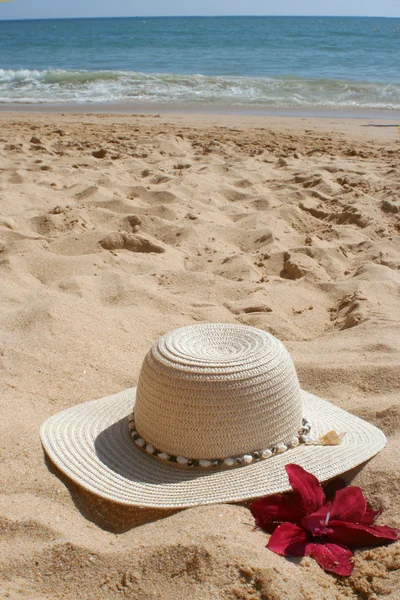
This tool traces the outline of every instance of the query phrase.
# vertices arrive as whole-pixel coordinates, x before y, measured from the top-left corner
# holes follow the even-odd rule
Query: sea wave
[[[192,104],[244,108],[331,108],[395,109],[400,110],[400,84],[392,83],[367,82],[333,79],[310,79],[291,76],[260,77],[208,76],[197,74],[150,74],[131,71],[37,70],[0,70],[0,103],[97,103],[138,102],[152,104],[179,105]]]

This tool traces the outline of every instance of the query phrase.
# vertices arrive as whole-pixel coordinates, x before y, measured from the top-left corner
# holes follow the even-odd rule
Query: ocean
[[[0,103],[39,104],[74,104],[89,105],[95,103],[153,106],[169,108],[195,107],[231,111],[306,110],[400,110],[400,19],[324,17],[184,17],[180,18],[126,18],[0,21]]]

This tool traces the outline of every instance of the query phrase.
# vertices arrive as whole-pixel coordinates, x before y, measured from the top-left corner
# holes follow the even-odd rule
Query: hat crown
[[[252,327],[234,324],[198,324],[173,330],[155,342],[144,359],[138,382],[135,409],[135,426],[140,435],[150,444],[168,454],[196,459],[212,459],[238,456],[289,441],[296,436],[302,422],[302,410],[300,388],[293,362],[283,344],[269,333]]]

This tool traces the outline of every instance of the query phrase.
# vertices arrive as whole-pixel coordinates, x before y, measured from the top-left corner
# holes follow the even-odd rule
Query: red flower
[[[288,464],[286,469],[293,492],[285,494],[273,494],[251,504],[250,509],[258,527],[271,534],[267,547],[280,555],[291,557],[312,556],[322,568],[338,575],[349,576],[354,568],[353,554],[350,548],[379,545],[400,539],[400,530],[382,526],[373,525],[376,518],[381,512],[372,510],[359,487],[345,487],[343,480],[335,480],[326,486],[325,492],[315,476],[295,464]]]

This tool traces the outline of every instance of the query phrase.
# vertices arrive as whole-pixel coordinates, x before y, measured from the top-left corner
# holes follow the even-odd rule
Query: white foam
[[[149,74],[126,71],[117,71],[11,70],[0,69],[0,103],[104,103],[138,101],[150,104],[201,104],[243,108],[328,108],[400,109],[400,84],[387,84],[341,80],[319,79],[304,79],[293,77],[240,77],[169,74]]]

